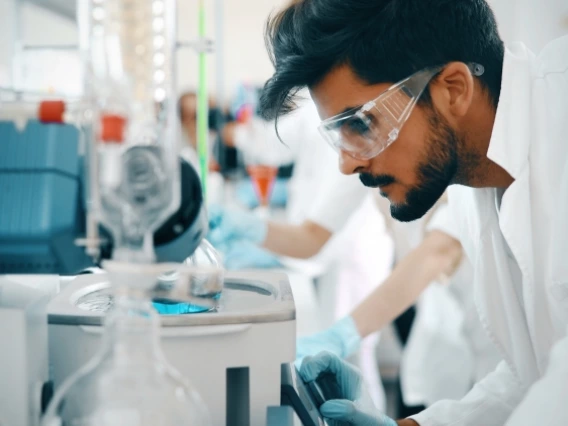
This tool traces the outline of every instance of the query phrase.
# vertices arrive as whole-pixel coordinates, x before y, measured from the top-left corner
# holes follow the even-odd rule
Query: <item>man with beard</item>
[[[359,174],[363,183],[377,188],[390,201],[392,217],[407,222],[424,216],[449,185],[449,201],[465,252],[474,266],[473,284],[480,320],[504,360],[461,401],[441,401],[413,418],[396,421],[360,405],[361,377],[338,358],[326,353],[305,359],[301,372],[306,382],[335,375],[341,398],[326,402],[320,409],[324,416],[351,424],[370,425],[470,425],[537,424],[568,424],[565,406],[568,366],[566,327],[568,323],[568,270],[565,259],[568,248],[568,145],[565,138],[568,133],[568,36],[550,42],[537,57],[520,42],[505,49],[490,8],[484,0],[297,0],[269,21],[266,39],[276,71],[264,88],[260,106],[265,118],[272,119],[293,109],[295,91],[307,86],[322,118],[321,133],[339,154],[341,170],[347,174]]]

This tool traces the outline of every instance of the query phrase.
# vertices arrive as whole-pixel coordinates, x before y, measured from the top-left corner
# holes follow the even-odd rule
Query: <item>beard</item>
[[[458,136],[443,117],[438,116],[431,110],[428,117],[430,133],[428,140],[428,147],[421,161],[418,166],[417,177],[419,184],[408,190],[405,201],[398,204],[391,203],[390,210],[392,218],[402,222],[409,222],[423,217],[434,205],[454,179],[458,168],[458,146],[460,142]],[[394,177],[387,175],[374,176],[363,172],[359,177],[364,186],[373,186],[386,185],[397,181]]]

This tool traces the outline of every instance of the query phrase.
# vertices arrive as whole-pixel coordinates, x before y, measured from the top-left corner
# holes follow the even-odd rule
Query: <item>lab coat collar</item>
[[[530,134],[528,126],[531,122],[530,112],[531,108],[531,60],[534,56],[523,43],[515,43],[505,49],[500,96],[489,146],[487,157],[507,171],[513,178],[517,179],[528,161]]]

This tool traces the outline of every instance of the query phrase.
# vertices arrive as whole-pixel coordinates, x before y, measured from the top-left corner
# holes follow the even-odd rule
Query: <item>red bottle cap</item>
[[[102,142],[109,143],[122,143],[124,140],[124,133],[126,124],[126,120],[123,116],[110,114],[106,114],[101,116],[101,127],[100,138]]]
[[[38,112],[38,117],[41,122],[46,123],[63,123],[64,121],[65,105],[64,101],[58,100],[52,100],[48,101],[44,101],[40,102]]]

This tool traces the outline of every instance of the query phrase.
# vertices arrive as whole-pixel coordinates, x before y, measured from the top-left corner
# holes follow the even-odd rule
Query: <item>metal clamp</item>
[[[214,42],[212,39],[204,38],[200,38],[194,41],[177,41],[177,48],[190,48],[194,49],[198,53],[213,53],[215,49],[214,48]]]

